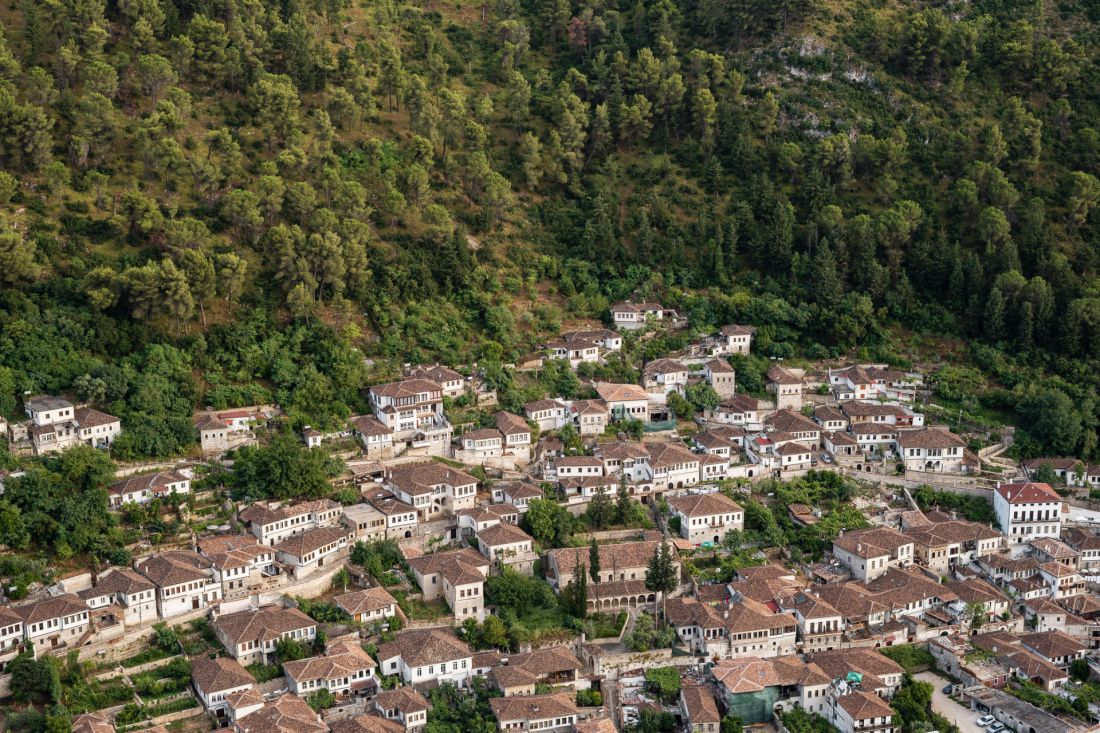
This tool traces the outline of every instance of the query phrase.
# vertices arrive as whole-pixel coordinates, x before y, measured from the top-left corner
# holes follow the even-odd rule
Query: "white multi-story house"
[[[596,476],[602,476],[604,472],[604,461],[598,457],[578,455],[579,456],[563,456],[555,460],[553,466],[557,479]]]
[[[22,617],[9,606],[0,607],[0,655],[5,655],[14,652],[24,639],[24,623]]]
[[[797,442],[785,442],[775,447],[773,453],[776,460],[775,467],[784,472],[806,470],[811,468],[813,459],[813,450],[805,444]]]
[[[12,607],[12,611],[22,620],[24,637],[24,641],[34,643],[36,654],[42,651],[50,651],[74,646],[90,629],[89,609],[84,601],[74,594],[66,594],[25,605]]]
[[[478,544],[482,552],[490,562],[496,563],[500,567],[511,567],[519,572],[531,573],[536,556],[533,550],[534,542],[530,536],[516,525],[502,522],[487,528],[477,534]]]
[[[571,367],[575,368],[582,363],[594,363],[599,361],[599,346],[596,342],[583,339],[576,339],[570,340],[560,339],[548,342],[544,345],[544,349],[549,353],[550,358],[564,360],[568,362]]]
[[[649,469],[649,478],[655,489],[667,489],[682,488],[694,485],[699,482],[701,458],[699,454],[692,453],[682,442],[644,444],[649,455],[643,465]]]
[[[916,429],[899,431],[897,439],[898,454],[904,462],[907,470],[944,473],[963,473],[966,467],[964,453],[966,444],[961,438],[946,430],[926,427]]]
[[[260,544],[254,535],[246,534],[207,538],[198,542],[199,552],[211,562],[215,580],[221,584],[223,599],[228,600],[243,597],[263,587],[266,581],[275,577],[279,571],[275,564],[275,549],[271,546]]]
[[[144,504],[156,498],[162,498],[174,495],[185,495],[190,493],[191,479],[189,468],[178,471],[169,471],[130,477],[114,483],[108,489],[109,500],[112,508],[118,508],[127,503]]]
[[[559,692],[539,695],[517,695],[490,699],[490,706],[497,720],[499,731],[548,731],[573,731],[578,718],[578,712],[571,695]]]
[[[569,407],[569,420],[576,429],[580,435],[598,435],[604,433],[610,419],[610,412],[607,403],[602,400],[575,400]]]
[[[720,492],[713,493],[689,495],[667,499],[674,517],[679,519],[681,537],[696,545],[707,542],[718,545],[730,530],[744,530],[744,511],[741,506]]]
[[[762,430],[764,417],[771,410],[759,400],[745,395],[736,394],[722,401],[718,406],[711,410],[707,411],[706,416],[708,420],[722,424],[742,427],[748,430]]]
[[[675,315],[672,311],[666,311],[661,304],[648,302],[635,303],[627,301],[622,301],[612,305],[610,309],[613,322],[616,327],[621,330],[637,330],[653,323]]]
[[[186,551],[169,551],[139,561],[136,568],[157,587],[157,604],[158,614],[165,619],[198,609],[207,607],[222,599],[222,585],[215,579],[211,562],[197,553]]]
[[[408,374],[410,378],[427,380],[439,384],[445,396],[453,398],[461,396],[466,390],[466,379],[458,372],[445,366],[437,365],[416,367],[410,370]]]
[[[373,415],[352,417],[349,421],[355,433],[358,437],[368,458],[377,460],[393,458],[394,449],[393,430]]]
[[[751,350],[751,343],[755,332],[755,328],[745,325],[732,324],[721,327],[718,341],[723,345],[721,353],[732,354],[749,354]]]
[[[908,373],[893,369],[884,364],[853,365],[843,369],[829,370],[828,379],[830,387],[838,400],[900,400],[911,402],[915,399],[916,391],[922,382],[920,375]]]
[[[419,524],[417,508],[412,505],[397,498],[392,492],[379,490],[370,494],[367,498],[368,503],[385,517],[385,537],[390,538],[410,538],[417,530]]]
[[[443,412],[443,387],[432,380],[414,378],[371,387],[369,391],[370,400],[375,416],[387,427],[394,431],[395,452],[398,440],[410,448],[421,450],[433,455],[449,455],[449,447],[453,431]]]
[[[1009,544],[1014,545],[1032,541],[1041,537],[1059,538],[1061,534],[1063,505],[1062,499],[1048,484],[1034,482],[998,484],[993,495],[994,512]]]
[[[274,657],[277,643],[283,639],[292,639],[302,642],[312,642],[316,636],[317,622],[295,608],[268,607],[221,615],[215,618],[213,624],[216,635],[230,655],[243,665],[247,666],[254,663],[270,663]]]
[[[840,648],[846,626],[846,622],[842,613],[821,598],[810,593],[801,592],[784,597],[781,607],[785,610],[793,612],[798,624],[798,641],[803,652],[813,652]]]
[[[356,639],[345,639],[329,641],[324,655],[283,663],[284,674],[291,692],[304,696],[316,693],[323,689],[334,695],[344,695],[358,692],[375,685],[374,671],[377,665]]]
[[[532,500],[545,498],[545,494],[539,487],[524,481],[517,481],[504,486],[501,490],[502,501],[514,507],[516,511],[522,514],[526,512]]]
[[[476,504],[477,479],[466,472],[438,463],[428,463],[406,464],[395,466],[388,471],[386,478],[387,487],[401,500],[415,507],[421,522],[452,515],[458,511],[471,508]]]
[[[484,581],[489,572],[490,562],[478,552],[469,548],[454,551],[430,553],[409,560],[408,564],[427,602],[443,596],[455,616],[460,622],[472,617],[480,623],[485,617]]]
[[[234,693],[254,689],[256,679],[235,660],[227,657],[210,658],[205,656],[199,656],[191,661],[192,682],[200,701],[205,709],[219,719],[226,718],[228,709],[227,698]]]
[[[596,343],[599,347],[612,352],[621,350],[622,344],[622,335],[614,331],[602,329],[595,329],[564,332],[561,337],[567,342],[579,340],[588,341]]]
[[[331,566],[347,555],[349,533],[342,526],[318,527],[287,538],[274,546],[276,558],[282,564],[290,568],[296,579],[302,579],[326,567]]]
[[[407,630],[398,633],[394,641],[379,646],[377,656],[379,663],[380,674],[387,676],[397,674],[407,685],[435,682],[441,683],[450,682],[458,686],[464,686],[472,671],[472,653],[468,645],[455,637],[451,631],[437,628]]]
[[[555,430],[562,428],[568,422],[568,411],[565,405],[554,399],[542,399],[524,404],[524,413],[527,418],[535,423],[542,431]]]
[[[28,431],[37,454],[60,452],[79,444],[98,446],[110,445],[121,432],[121,423],[119,418],[88,407],[74,407],[72,403],[62,398],[47,396],[39,396],[26,399],[24,406],[25,412],[31,421]]]
[[[430,705],[423,695],[407,685],[389,690],[383,690],[376,695],[373,701],[374,707],[378,714],[387,719],[397,721],[410,733],[414,733],[424,727],[427,721],[427,715]]]
[[[337,596],[332,600],[336,605],[350,615],[355,621],[363,623],[373,623],[397,615],[397,601],[382,587],[373,587]]]
[[[913,540],[900,532],[887,528],[871,528],[842,533],[833,543],[833,555],[850,569],[854,578],[867,581],[873,580],[885,574],[890,568],[911,566],[915,557]]]
[[[455,459],[467,463],[476,463],[489,458],[498,458],[502,455],[504,438],[500,431],[495,428],[481,428],[467,431],[455,439],[457,446],[455,452]]]
[[[821,427],[813,420],[790,408],[782,408],[765,418],[764,423],[766,428],[780,431],[789,435],[791,439],[805,444],[812,450],[818,450],[821,445]]]
[[[679,360],[667,358],[662,358],[648,362],[643,369],[644,385],[648,390],[657,390],[667,393],[675,391],[682,393],[687,386],[689,371],[687,366]]]
[[[609,383],[597,383],[596,388],[597,394],[606,405],[611,419],[615,420],[636,419],[645,422],[649,422],[649,395],[643,388],[637,385]]]
[[[497,429],[503,435],[503,448],[505,452],[515,455],[523,460],[529,460],[532,443],[532,431],[526,420],[514,414],[504,411],[499,411],[493,415]]]
[[[247,507],[239,513],[240,520],[245,523],[262,544],[273,546],[292,536],[320,527],[332,527],[340,522],[342,511],[340,504],[328,499],[319,499],[288,506],[257,503]]]
[[[115,568],[100,577],[94,587],[81,591],[77,595],[84,600],[90,610],[95,610],[115,605],[122,609],[122,621],[127,625],[136,625],[159,619],[156,595],[156,586],[144,575],[128,568]]]

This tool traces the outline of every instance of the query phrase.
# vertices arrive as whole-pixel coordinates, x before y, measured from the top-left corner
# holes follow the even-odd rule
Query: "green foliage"
[[[361,541],[356,542],[352,549],[350,557],[352,563],[358,565],[368,572],[376,581],[386,584],[385,579],[389,578],[389,571],[395,566],[402,564],[404,559],[399,547],[394,539],[366,543]]]
[[[284,638],[277,641],[276,645],[275,654],[280,664],[284,664],[287,662],[300,660],[311,656],[311,646],[303,641],[290,638]]]
[[[238,500],[253,501],[264,499],[319,498],[327,495],[331,490],[329,479],[337,475],[342,469],[341,463],[320,451],[309,450],[293,434],[280,432],[273,435],[270,444],[263,446],[246,446],[239,451],[235,459],[233,471],[229,482]]]
[[[673,704],[678,698],[681,690],[680,671],[678,667],[660,667],[647,669],[644,674],[647,690],[654,694],[665,704]]]
[[[30,650],[21,653],[8,663],[7,670],[11,675],[11,694],[13,699],[22,703],[60,703],[62,698],[62,691],[59,665],[56,659],[48,656],[35,660]]]
[[[889,647],[882,647],[878,651],[899,664],[909,673],[914,673],[928,669],[934,666],[935,660],[925,645],[911,644],[907,645],[897,645]]]
[[[779,714],[785,727],[792,733],[835,733],[836,729],[824,717],[817,713],[811,713],[801,708],[794,708]]]
[[[322,689],[308,696],[306,700],[310,707],[317,712],[333,707],[336,703],[336,699],[328,689]]]
[[[320,623],[348,623],[352,620],[349,614],[334,603],[316,600],[295,596],[295,601],[299,610]]]
[[[535,499],[529,502],[528,509],[523,518],[522,523],[523,528],[537,541],[544,547],[551,548],[568,546],[572,535],[575,519],[564,507],[556,501],[548,499]]]
[[[998,526],[997,520],[991,504],[985,498],[937,491],[928,486],[922,486],[912,493],[914,498],[922,510],[926,511],[936,508],[946,511],[956,511],[960,517],[972,521]]]
[[[640,612],[637,617],[630,633],[623,640],[624,645],[632,651],[639,652],[671,647],[676,640],[675,631],[669,626],[657,626],[652,615],[646,612]]]
[[[497,729],[496,720],[487,700],[500,695],[499,691],[492,689],[480,678],[476,678],[471,681],[471,694],[461,692],[450,683],[443,684],[427,693],[430,704],[426,729],[438,733],[457,733],[461,731],[473,733],[492,733]]]
[[[603,705],[603,696],[599,690],[591,689],[578,690],[576,696],[576,703],[578,707],[599,707]]]
[[[283,676],[283,671],[279,665],[270,665],[255,663],[247,667],[248,672],[256,679],[257,683],[264,683]]]

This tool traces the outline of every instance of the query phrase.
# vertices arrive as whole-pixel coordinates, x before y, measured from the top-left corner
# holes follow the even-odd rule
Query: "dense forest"
[[[573,318],[604,318],[609,302],[632,295],[658,298],[688,316],[694,332],[737,321],[759,327],[755,348],[763,357],[858,355],[903,364],[912,343],[957,357],[983,373],[962,397],[1046,426],[1021,442],[1022,450],[1095,456],[1100,354],[1100,130],[1096,125],[1099,2],[851,0],[436,0],[13,0],[0,10],[0,203],[0,413],[17,415],[23,391],[68,393],[121,416],[126,429],[115,450],[123,458],[177,453],[193,442],[192,408],[278,400],[296,420],[325,426],[365,407],[362,386],[408,361],[474,362],[506,389],[505,364]]]

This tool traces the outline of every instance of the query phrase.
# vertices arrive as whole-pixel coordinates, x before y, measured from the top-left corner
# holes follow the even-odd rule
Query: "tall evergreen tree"
[[[593,536],[589,548],[589,566],[591,570],[592,583],[599,583],[600,571],[599,549],[595,538]]]

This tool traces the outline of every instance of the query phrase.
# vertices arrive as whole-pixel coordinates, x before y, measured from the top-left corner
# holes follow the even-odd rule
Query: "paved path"
[[[950,681],[932,672],[922,672],[914,676],[918,679],[933,684],[934,689],[932,705],[934,710],[943,715],[950,721],[959,727],[961,733],[984,733],[984,729],[977,725],[978,713],[952,699],[943,693],[942,689]]]

